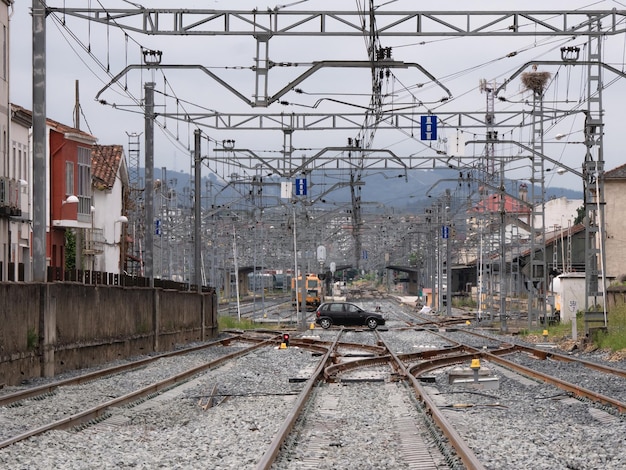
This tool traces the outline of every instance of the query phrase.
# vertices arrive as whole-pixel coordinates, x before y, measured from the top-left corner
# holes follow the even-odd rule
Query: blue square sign
[[[307,180],[304,178],[297,178],[296,181],[295,190],[295,194],[298,196],[306,196],[307,194]]]
[[[437,116],[433,115],[429,115],[427,116],[420,116],[420,122],[421,140],[437,140]]]

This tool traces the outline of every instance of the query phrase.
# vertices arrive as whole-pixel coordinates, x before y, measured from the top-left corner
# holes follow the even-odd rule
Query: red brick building
[[[66,230],[70,228],[81,229],[89,229],[92,224],[92,195],[91,160],[92,148],[95,144],[97,139],[91,135],[82,131],[48,119],[47,124],[49,136],[49,195],[50,231],[48,235],[47,256],[51,267],[64,268],[66,259],[65,238]],[[85,230],[76,230],[76,234],[80,235]],[[77,240],[76,246],[80,247],[81,243]]]

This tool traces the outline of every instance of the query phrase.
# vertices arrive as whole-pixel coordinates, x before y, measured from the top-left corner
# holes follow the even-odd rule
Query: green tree
[[[585,209],[584,205],[582,206],[580,206],[577,210],[577,215],[574,221],[574,225],[578,224],[583,223],[585,215]]]
[[[76,233],[72,230],[65,230],[65,270],[69,270],[68,271],[76,269]]]

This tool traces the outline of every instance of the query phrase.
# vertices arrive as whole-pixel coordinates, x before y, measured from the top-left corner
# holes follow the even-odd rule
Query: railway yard
[[[10,469],[42,468],[293,469],[626,469],[626,361],[608,362],[604,353],[565,353],[553,347],[524,343],[519,336],[501,336],[459,315],[454,318],[418,315],[413,307],[389,298],[372,300],[363,298],[355,301],[371,311],[378,306],[388,321],[378,329],[330,327],[298,331],[289,325],[294,312],[277,305],[260,314],[257,305],[245,315],[276,319],[276,325],[251,331],[225,331],[211,342],[182,346],[174,352],[120,361],[97,368],[0,389],[0,467]],[[310,311],[307,324],[314,322]]]

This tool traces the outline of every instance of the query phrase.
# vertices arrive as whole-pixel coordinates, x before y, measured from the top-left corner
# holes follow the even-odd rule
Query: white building
[[[577,210],[583,206],[584,202],[582,199],[568,199],[564,197],[547,200],[544,205],[544,213],[546,232],[555,232],[561,229],[566,229],[574,225],[574,221],[578,214]],[[540,221],[536,220],[535,227],[541,227]]]
[[[9,211],[8,224],[8,235],[6,240],[9,244],[8,251],[3,250],[3,254],[7,254],[7,264],[3,263],[1,280],[20,281],[31,281],[31,263],[30,248],[31,228],[30,224],[32,201],[32,162],[30,146],[30,140],[32,119],[30,114],[23,112],[22,108],[11,105],[10,150],[10,157],[8,163],[8,176],[1,179],[0,184],[0,197],[4,202],[4,207],[0,208],[0,212]]]
[[[18,280],[25,277],[29,271],[24,263],[29,259],[28,246],[29,235],[25,234],[23,228],[29,225],[23,221],[23,208],[27,219],[28,215],[28,201],[26,184],[30,181],[29,174],[29,160],[28,137],[24,141],[19,135],[17,140],[11,136],[11,108],[9,98],[9,33],[10,29],[9,10],[12,6],[14,0],[1,0],[0,5],[0,26],[1,30],[0,43],[0,281],[13,280]],[[22,128],[18,135],[24,132],[28,135],[28,124],[21,121]],[[24,207],[22,194],[27,194]]]
[[[127,219],[123,216],[124,210],[125,191],[129,185],[129,179],[123,147],[119,145],[94,145],[92,152],[92,184],[93,194],[92,227],[87,236],[84,255],[88,265],[83,267],[86,269],[118,274],[122,272],[124,264],[123,253],[125,253],[124,245]]]

